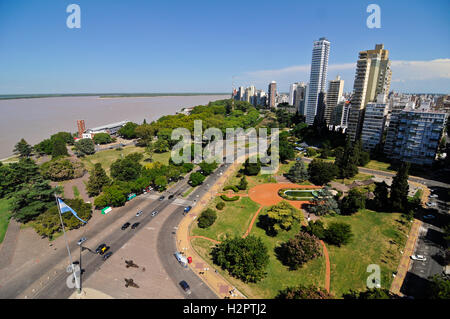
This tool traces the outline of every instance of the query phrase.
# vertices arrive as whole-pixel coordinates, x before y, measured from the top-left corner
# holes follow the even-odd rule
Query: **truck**
[[[137,196],[136,195],[135,193],[131,193],[133,194],[129,194],[127,198],[128,202],[129,201]]]

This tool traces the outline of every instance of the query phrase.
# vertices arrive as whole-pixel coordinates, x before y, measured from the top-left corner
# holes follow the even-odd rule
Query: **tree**
[[[437,274],[429,278],[430,280],[427,290],[427,294],[429,299],[450,299],[450,280],[448,277],[441,275]]]
[[[68,132],[59,132],[55,134],[53,134],[50,138],[51,140],[60,139],[61,139],[67,144],[73,145],[74,141],[72,134]]]
[[[75,175],[75,169],[73,163],[66,159],[55,159],[45,163],[41,167],[41,171],[44,177],[53,181],[61,181],[73,179]]]
[[[166,176],[159,176],[155,178],[154,183],[157,188],[161,191],[161,190],[165,190],[168,184],[168,182]]]
[[[66,142],[60,137],[56,137],[51,139],[52,141],[52,158],[56,158],[62,156],[68,156],[68,150],[67,152]]]
[[[218,166],[216,162],[208,163],[204,161],[199,164],[199,166],[201,169],[203,175],[207,176],[211,174]]]
[[[94,135],[93,139],[95,144],[108,144],[112,142],[112,140],[111,136],[107,133],[98,133]]]
[[[192,187],[198,186],[198,185],[202,184],[206,177],[205,176],[198,172],[195,172],[190,175],[189,182]]]
[[[304,232],[299,232],[296,236],[283,243],[278,247],[275,250],[277,257],[282,263],[290,268],[290,270],[296,270],[304,264],[312,259],[316,258],[322,254],[322,250],[321,246],[317,237],[308,233]]]
[[[110,173],[112,177],[118,180],[125,181],[130,181],[135,180],[140,177],[142,170],[142,165],[138,162],[142,159],[143,155],[139,153],[131,153],[122,159],[118,159],[112,163],[110,169]]]
[[[308,209],[311,213],[313,213],[318,216],[323,216],[329,214],[340,214],[340,212],[337,201],[335,200],[333,195],[331,192],[329,187],[324,187],[317,192],[317,196],[315,196],[310,205]]]
[[[301,221],[301,212],[287,202],[286,201],[282,201],[277,204],[270,207],[266,214],[260,215],[258,225],[261,228],[265,229],[267,234],[271,236],[276,236],[278,232],[283,230],[287,231],[291,229],[295,222]]]
[[[348,137],[343,151],[336,154],[335,164],[338,168],[338,174],[339,178],[350,178],[354,176],[358,173],[358,169],[359,157],[360,156],[358,147],[352,144],[350,138]]]
[[[51,139],[44,139],[44,140],[34,146],[34,150],[41,155],[52,155],[53,143]]]
[[[215,211],[209,208],[204,211],[201,214],[198,219],[198,226],[201,228],[207,228],[211,226],[215,221],[217,217],[217,215]]]
[[[409,163],[402,163],[399,168],[392,182],[390,196],[390,205],[393,211],[402,212],[406,212],[408,208],[408,195],[409,189],[408,180],[409,176],[408,173],[409,167]]]
[[[245,174],[241,179],[238,186],[236,187],[240,190],[246,190],[248,186],[248,183],[246,179]]]
[[[289,172],[286,174],[286,178],[288,178],[291,182],[296,183],[301,183],[309,179],[309,176],[308,171],[305,166],[303,160],[300,158],[298,158],[294,165],[290,168]]]
[[[323,222],[321,220],[317,220],[314,222],[309,222],[307,226],[302,228],[306,231],[306,232],[317,237],[318,238],[322,240],[325,239],[325,230]]]
[[[31,154],[33,150],[33,147],[26,142],[25,139],[22,138],[15,146],[14,151],[13,149],[14,154],[18,154],[21,157],[30,157]]]
[[[342,245],[348,244],[351,240],[353,236],[353,234],[351,230],[351,226],[349,224],[337,222],[332,222],[328,227],[326,230],[325,235],[325,240],[330,244],[335,245],[339,247]]]
[[[214,263],[223,269],[228,271],[230,275],[243,281],[246,283],[251,282],[256,282],[262,279],[266,276],[265,270],[269,262],[268,250],[260,238],[251,235],[245,238],[235,237],[226,239],[214,247],[211,253]]]
[[[248,176],[257,176],[260,171],[261,167],[261,163],[259,159],[260,158],[257,158],[255,163],[250,162],[250,159],[247,159],[244,164],[244,173]]]
[[[170,150],[170,146],[168,141],[164,139],[160,139],[160,137],[153,145],[153,147],[154,151],[158,153],[162,153],[166,152]]]
[[[103,187],[106,186],[110,185],[111,181],[102,167],[101,163],[96,163],[93,169],[90,173],[89,179],[87,185],[87,191],[90,197],[91,197],[99,195],[102,191]]]
[[[37,217],[34,221],[32,226],[38,234],[44,237],[48,237],[52,239],[54,234],[58,232],[62,231],[61,226],[58,209],[55,204],[42,214]],[[87,221],[91,218],[92,212],[92,206],[90,203],[86,203],[80,199],[64,199],[64,202],[72,208],[82,220]],[[66,230],[75,229],[85,225],[71,213],[62,214],[62,219]]]
[[[136,129],[139,125],[135,123],[131,122],[127,122],[123,127],[118,130],[118,134],[122,137],[126,139],[132,139],[136,138]]]
[[[318,185],[322,185],[326,184],[335,178],[338,172],[337,167],[332,163],[327,162],[318,159],[314,159],[308,166],[309,179],[313,184]]]
[[[364,209],[365,207],[365,203],[366,199],[365,195],[355,188],[351,189],[348,195],[342,199],[340,207],[341,214],[346,215],[351,215],[355,213],[360,209]]]
[[[87,139],[81,139],[75,143],[75,148],[80,154],[85,155],[90,155],[95,153],[95,145],[93,140],[91,139],[85,138]]]
[[[33,160],[29,158],[20,158],[18,162],[12,163],[8,165],[4,165],[0,167],[0,197],[10,195],[20,190],[23,186],[23,184],[27,184],[36,179],[41,177],[39,170],[39,168]]]
[[[289,143],[288,139],[289,133],[287,132],[281,132],[279,135],[279,153],[280,159],[283,163],[287,160],[291,160],[295,158],[295,154],[293,146]]]
[[[390,292],[388,289],[372,288],[371,289],[367,289],[366,291],[359,292],[354,290],[350,290],[347,294],[343,294],[343,298],[346,299],[357,299],[361,300],[376,299],[394,299],[394,297]]]
[[[221,201],[222,202],[217,203],[216,208],[219,210],[223,210],[224,206],[225,208],[225,203]]]
[[[308,286],[300,285],[295,287],[289,287],[279,292],[275,299],[333,299],[333,296],[324,289],[312,285]]]
[[[389,188],[385,181],[381,182],[376,182],[375,185],[374,194],[374,198],[371,202],[372,208],[377,211],[386,210],[386,208],[390,209],[389,206]]]
[[[142,125],[138,126],[135,130],[136,136],[140,139],[140,143],[143,145],[148,146],[150,145],[153,139],[153,138],[156,134],[156,129],[155,125],[151,124],[143,123]]]
[[[116,207],[123,206],[127,200],[126,194],[130,191],[121,187],[117,184],[109,186],[103,186],[103,193],[96,197],[94,201],[94,205],[98,208],[106,207],[107,206],[111,206]]]

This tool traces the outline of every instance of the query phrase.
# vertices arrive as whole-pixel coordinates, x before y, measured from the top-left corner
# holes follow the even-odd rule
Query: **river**
[[[144,97],[127,97],[101,98],[97,96],[84,96],[37,98],[0,100],[0,159],[12,156],[14,145],[23,137],[29,144],[33,145],[60,131],[77,132],[77,120],[85,120],[86,128],[91,128],[111,123],[127,120],[141,124],[145,118],[148,123],[161,117],[161,116],[174,114],[182,108],[203,105],[215,100],[229,98],[229,95],[200,95],[196,96],[166,96]]]

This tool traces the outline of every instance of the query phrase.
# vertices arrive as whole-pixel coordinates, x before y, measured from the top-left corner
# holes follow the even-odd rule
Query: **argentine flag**
[[[81,221],[81,222],[85,223],[87,222],[78,217],[77,213],[70,207],[66,204],[59,198],[58,199],[58,204],[62,215],[63,214],[67,212],[71,212],[75,217]]]

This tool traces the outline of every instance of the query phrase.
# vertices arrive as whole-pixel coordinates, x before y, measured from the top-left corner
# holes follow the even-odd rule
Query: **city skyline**
[[[327,1],[320,4],[289,3],[290,11],[283,5],[273,8],[263,1],[256,6],[251,3],[212,3],[198,2],[191,6],[178,2],[174,6],[160,3],[150,4],[137,0],[132,5],[120,3],[77,1],[81,8],[81,29],[68,29],[65,24],[67,3],[53,3],[48,1],[0,3],[0,66],[3,71],[0,77],[0,94],[123,92],[127,93],[160,92],[230,92],[233,76],[236,87],[252,85],[263,88],[273,80],[278,81],[278,92],[288,92],[290,83],[308,82],[311,58],[311,43],[321,37],[326,37],[332,44],[327,78],[335,78],[338,74],[345,82],[344,92],[350,92],[358,53],[381,42],[390,49],[393,74],[391,89],[395,91],[423,93],[446,93],[450,84],[450,43],[441,40],[449,37],[448,2],[438,1],[432,3],[399,1],[395,3],[380,1],[382,25],[380,29],[369,29],[366,25],[368,3],[349,2],[343,5]],[[270,13],[276,18],[273,23],[267,25],[262,17]],[[256,41],[241,36],[243,31],[250,28]],[[283,24],[278,27],[277,20],[282,20]],[[229,24],[230,19],[236,22]]]

